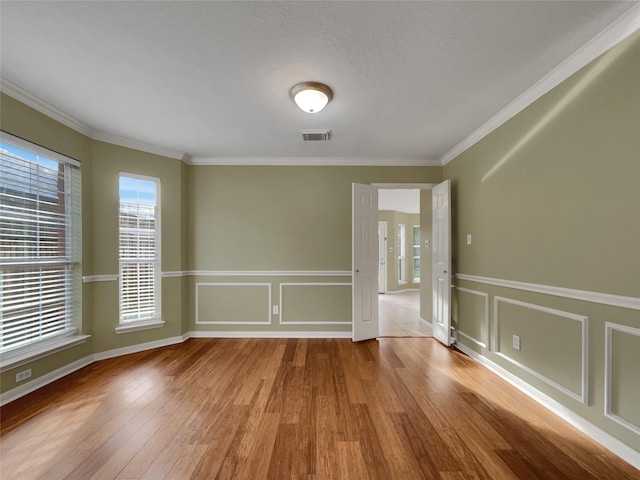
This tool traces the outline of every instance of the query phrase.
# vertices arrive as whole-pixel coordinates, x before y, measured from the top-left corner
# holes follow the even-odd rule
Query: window
[[[141,322],[148,323],[161,323],[160,292],[160,218],[159,209],[160,201],[159,180],[130,174],[121,174],[119,180],[119,273],[120,325],[129,325]]]
[[[0,351],[3,355],[3,368],[22,359],[28,359],[51,350],[55,343],[57,350],[63,345],[71,346],[80,327],[81,305],[81,176],[78,162],[7,134],[3,133],[0,146]]]
[[[413,225],[413,241],[412,245],[413,251],[413,283],[420,283],[420,225]]]
[[[398,265],[398,283],[406,283],[406,271],[405,260],[406,256],[405,249],[405,224],[398,224],[397,241]]]

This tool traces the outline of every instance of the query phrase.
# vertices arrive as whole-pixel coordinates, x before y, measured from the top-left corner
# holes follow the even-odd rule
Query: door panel
[[[450,330],[451,326],[450,310],[451,282],[451,195],[450,180],[445,181],[432,189],[432,202],[433,244],[432,252],[433,258],[433,320],[432,324],[434,337],[446,346],[451,344]]]
[[[378,241],[379,255],[378,278],[378,293],[386,293],[387,287],[387,222],[378,222]]]
[[[378,305],[377,301],[378,283],[378,189],[369,185],[353,184],[352,191],[352,284],[353,300],[352,325],[353,341],[359,341],[378,337]]]

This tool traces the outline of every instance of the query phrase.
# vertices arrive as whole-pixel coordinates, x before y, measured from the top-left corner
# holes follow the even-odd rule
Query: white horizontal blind
[[[41,147],[25,150],[23,141],[19,147],[3,140],[0,144],[0,290],[1,296],[0,351],[4,352],[38,342],[55,336],[74,332],[74,271],[79,270],[79,265],[74,266],[74,245],[77,245],[72,228],[72,220],[78,216],[72,214],[72,193],[75,182],[79,185],[79,169],[67,163],[43,156]]]
[[[160,289],[159,226],[158,211],[159,185],[157,181],[123,174],[120,178],[119,241],[119,251],[120,265],[119,274],[120,296],[120,323],[127,323],[160,318]]]

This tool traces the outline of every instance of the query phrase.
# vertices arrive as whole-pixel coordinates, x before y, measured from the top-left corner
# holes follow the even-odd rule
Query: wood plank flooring
[[[250,479],[404,479],[523,479],[638,480],[640,472],[589,439],[461,353],[446,348],[429,338],[387,338],[356,344],[347,339],[191,339],[182,344],[98,362],[1,408],[1,479]]]

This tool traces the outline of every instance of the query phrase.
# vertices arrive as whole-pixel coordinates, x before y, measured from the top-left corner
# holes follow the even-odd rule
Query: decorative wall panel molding
[[[271,325],[271,283],[195,283],[195,324],[224,325]],[[234,287],[240,289],[249,287],[253,288],[258,287],[264,288],[265,292],[263,310],[265,315],[263,319],[247,319],[246,321],[230,320],[219,320],[203,319],[200,310],[200,296],[203,295],[202,288],[214,288],[216,287]],[[237,303],[233,307],[240,309],[244,306],[252,305],[250,301],[249,303],[243,301],[243,303]]]
[[[343,283],[327,282],[308,282],[306,283],[280,283],[279,294],[279,303],[280,307],[279,318],[279,323],[282,325],[337,325],[335,324],[345,325],[351,323],[351,310],[348,311],[349,316],[348,321],[343,321],[328,319],[325,321],[306,321],[302,320],[292,321],[284,321],[284,313],[286,309],[283,292],[286,287],[295,289],[295,287],[325,287],[329,286],[333,287],[337,286],[349,288],[349,295],[351,295],[351,290],[352,284],[344,282]]]
[[[640,310],[640,298],[623,296],[580,290],[537,284],[508,280],[464,274],[456,274],[455,277],[459,279],[503,287],[561,297],[624,308]]]
[[[605,409],[604,413],[606,417],[627,428],[640,436],[640,426],[624,418],[613,412],[612,401],[613,365],[613,360],[612,356],[613,350],[613,331],[617,331],[629,335],[640,336],[640,329],[614,323],[610,322],[605,322],[605,335],[606,335],[605,350]],[[640,389],[640,383],[636,386]]]
[[[534,304],[498,296],[494,296],[493,318],[494,322],[493,341],[494,353],[509,362],[565,394],[588,406],[588,317],[568,312],[558,310]],[[500,351],[499,306],[500,303],[505,303],[546,313],[552,315],[580,322],[581,324],[581,392],[575,392],[558,383],[506,354]]]
[[[489,294],[475,290],[460,287],[456,287],[457,292],[466,293],[482,297],[484,301],[484,317],[482,320],[484,327],[485,337],[482,339],[478,339],[470,335],[459,329],[457,333],[472,342],[483,348],[488,349],[490,321],[489,318]]]

